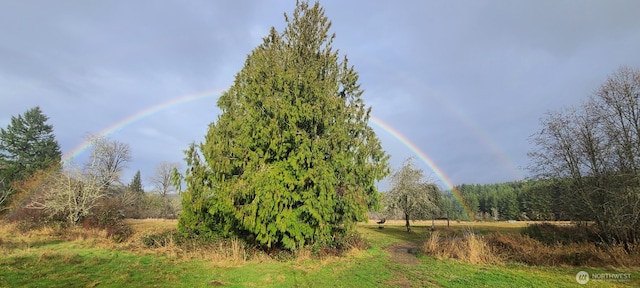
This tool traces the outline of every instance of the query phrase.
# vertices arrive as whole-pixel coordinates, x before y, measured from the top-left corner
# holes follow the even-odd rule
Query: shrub
[[[6,216],[6,220],[18,224],[16,226],[21,233],[25,233],[31,230],[37,230],[46,227],[58,227],[67,226],[62,215],[48,215],[43,209],[37,209],[27,208],[23,206],[17,206]]]
[[[133,234],[133,229],[124,222],[124,212],[122,208],[122,204],[120,200],[116,198],[110,198],[101,201],[101,203],[93,209],[91,213],[83,220],[82,225],[83,227],[88,229],[93,228],[102,229],[106,230],[108,238],[110,237],[117,242],[123,242]]]

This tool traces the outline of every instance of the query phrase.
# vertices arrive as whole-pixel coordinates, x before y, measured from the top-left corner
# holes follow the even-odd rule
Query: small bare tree
[[[70,163],[63,170],[53,174],[52,187],[45,189],[41,197],[36,197],[28,204],[26,208],[43,209],[50,215],[64,215],[68,222],[75,225],[85,217],[90,214],[92,209],[98,205],[100,200],[109,196],[109,185],[118,180],[124,163],[130,160],[128,145],[110,141],[104,138],[94,138],[94,144],[90,159],[82,169]]]
[[[155,174],[148,180],[153,184],[156,192],[161,196],[162,202],[161,217],[167,217],[175,212],[169,198],[169,194],[176,192],[176,190],[173,184],[173,175],[180,167],[180,163],[172,162],[161,162],[156,168]]]
[[[429,216],[434,217],[439,211],[440,190],[438,186],[425,180],[422,170],[414,166],[412,158],[407,159],[402,167],[391,175],[391,179],[392,189],[384,195],[384,201],[387,213],[399,212],[403,214],[406,224],[407,231],[410,232],[410,220],[423,219]]]
[[[44,190],[42,197],[37,197],[28,204],[26,208],[43,209],[50,215],[63,214],[68,222],[75,225],[82,219],[89,214],[91,210],[98,205],[99,200],[107,196],[107,187],[96,174],[92,173],[90,164],[88,168],[83,170],[77,167],[68,167],[64,170],[56,173],[53,177],[53,185],[48,189]]]

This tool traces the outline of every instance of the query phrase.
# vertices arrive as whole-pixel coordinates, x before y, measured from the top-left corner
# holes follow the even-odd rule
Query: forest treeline
[[[505,221],[512,220],[555,221],[578,220],[584,219],[584,215],[580,215],[579,211],[575,211],[575,203],[571,203],[571,192],[568,188],[567,181],[557,180],[525,180],[490,184],[464,184],[455,186],[453,190],[444,191],[442,199],[442,217],[448,217],[453,220],[464,220]],[[453,196],[460,195],[461,197]]]

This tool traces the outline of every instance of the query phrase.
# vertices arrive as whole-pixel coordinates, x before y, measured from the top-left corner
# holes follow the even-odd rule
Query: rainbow
[[[371,116],[369,121],[379,127],[384,131],[398,140],[410,150],[435,173],[436,177],[446,186],[445,189],[449,189],[468,215],[472,216],[472,211],[465,203],[461,194],[455,188],[452,182],[426,153],[419,148],[401,133],[378,118]],[[184,95],[142,110],[123,119],[102,130],[95,136],[100,137],[104,137],[119,131],[137,121],[161,111],[180,104],[205,98],[218,95],[223,92],[218,89],[214,89],[192,94]],[[85,140],[63,156],[63,162],[68,163],[84,151],[91,147],[92,144],[90,140]]]
[[[450,189],[453,195],[463,208],[465,213],[472,219],[473,213],[460,193],[452,182],[436,164],[428,155],[401,133],[379,119],[371,115],[369,121],[379,127],[384,131],[395,138],[408,148],[431,169],[438,179],[446,186],[445,189]]]
[[[104,137],[114,133],[135,122],[165,109],[191,101],[193,101],[212,96],[217,96],[222,93],[222,90],[216,89],[215,89],[194,93],[171,99],[170,100],[147,108],[129,116],[119,121],[104,129],[94,136],[99,137]],[[65,154],[62,159],[64,163],[68,163],[74,158],[86,150],[92,145],[91,141],[87,139]]]
[[[443,97],[442,95],[425,84],[425,82],[408,73],[398,70],[383,64],[376,58],[371,58],[365,57],[360,59],[370,64],[378,67],[387,73],[394,74],[403,81],[408,81],[411,85],[419,88],[427,96],[432,100],[437,101],[437,106],[445,109],[449,113],[472,134],[475,139],[490,151],[503,166],[508,168],[513,177],[517,179],[522,179],[525,177],[522,173],[511,160],[503,151],[499,144],[489,137],[489,133],[469,117],[468,113],[466,113],[458,105],[454,105],[447,97]]]

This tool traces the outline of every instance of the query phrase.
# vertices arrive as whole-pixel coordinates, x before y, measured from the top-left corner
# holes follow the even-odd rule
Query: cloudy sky
[[[640,1],[420,1],[334,1],[322,1],[337,37],[334,46],[349,57],[360,75],[366,103],[373,107],[373,115],[406,137],[431,159],[452,183],[492,183],[523,179],[527,174],[527,152],[534,149],[527,138],[540,128],[539,121],[545,112],[584,101],[612,73],[622,65],[640,68]],[[123,180],[127,183],[138,168],[147,179],[160,161],[182,161],[183,151],[191,141],[202,141],[209,123],[215,120],[219,112],[215,102],[219,92],[229,88],[251,50],[257,46],[272,26],[281,31],[285,23],[283,13],[293,11],[296,1],[142,1],[0,1],[0,127],[7,127],[11,117],[38,105],[50,119],[63,152],[68,153],[82,143],[86,135],[98,133],[139,112],[183,96],[211,91],[210,96],[171,106],[124,126],[110,134],[111,138],[131,145],[133,159]],[[390,156],[394,168],[413,152],[394,136],[372,123]],[[425,162],[419,162],[425,173],[442,183]],[[81,162],[87,153],[80,153],[75,160]]]

